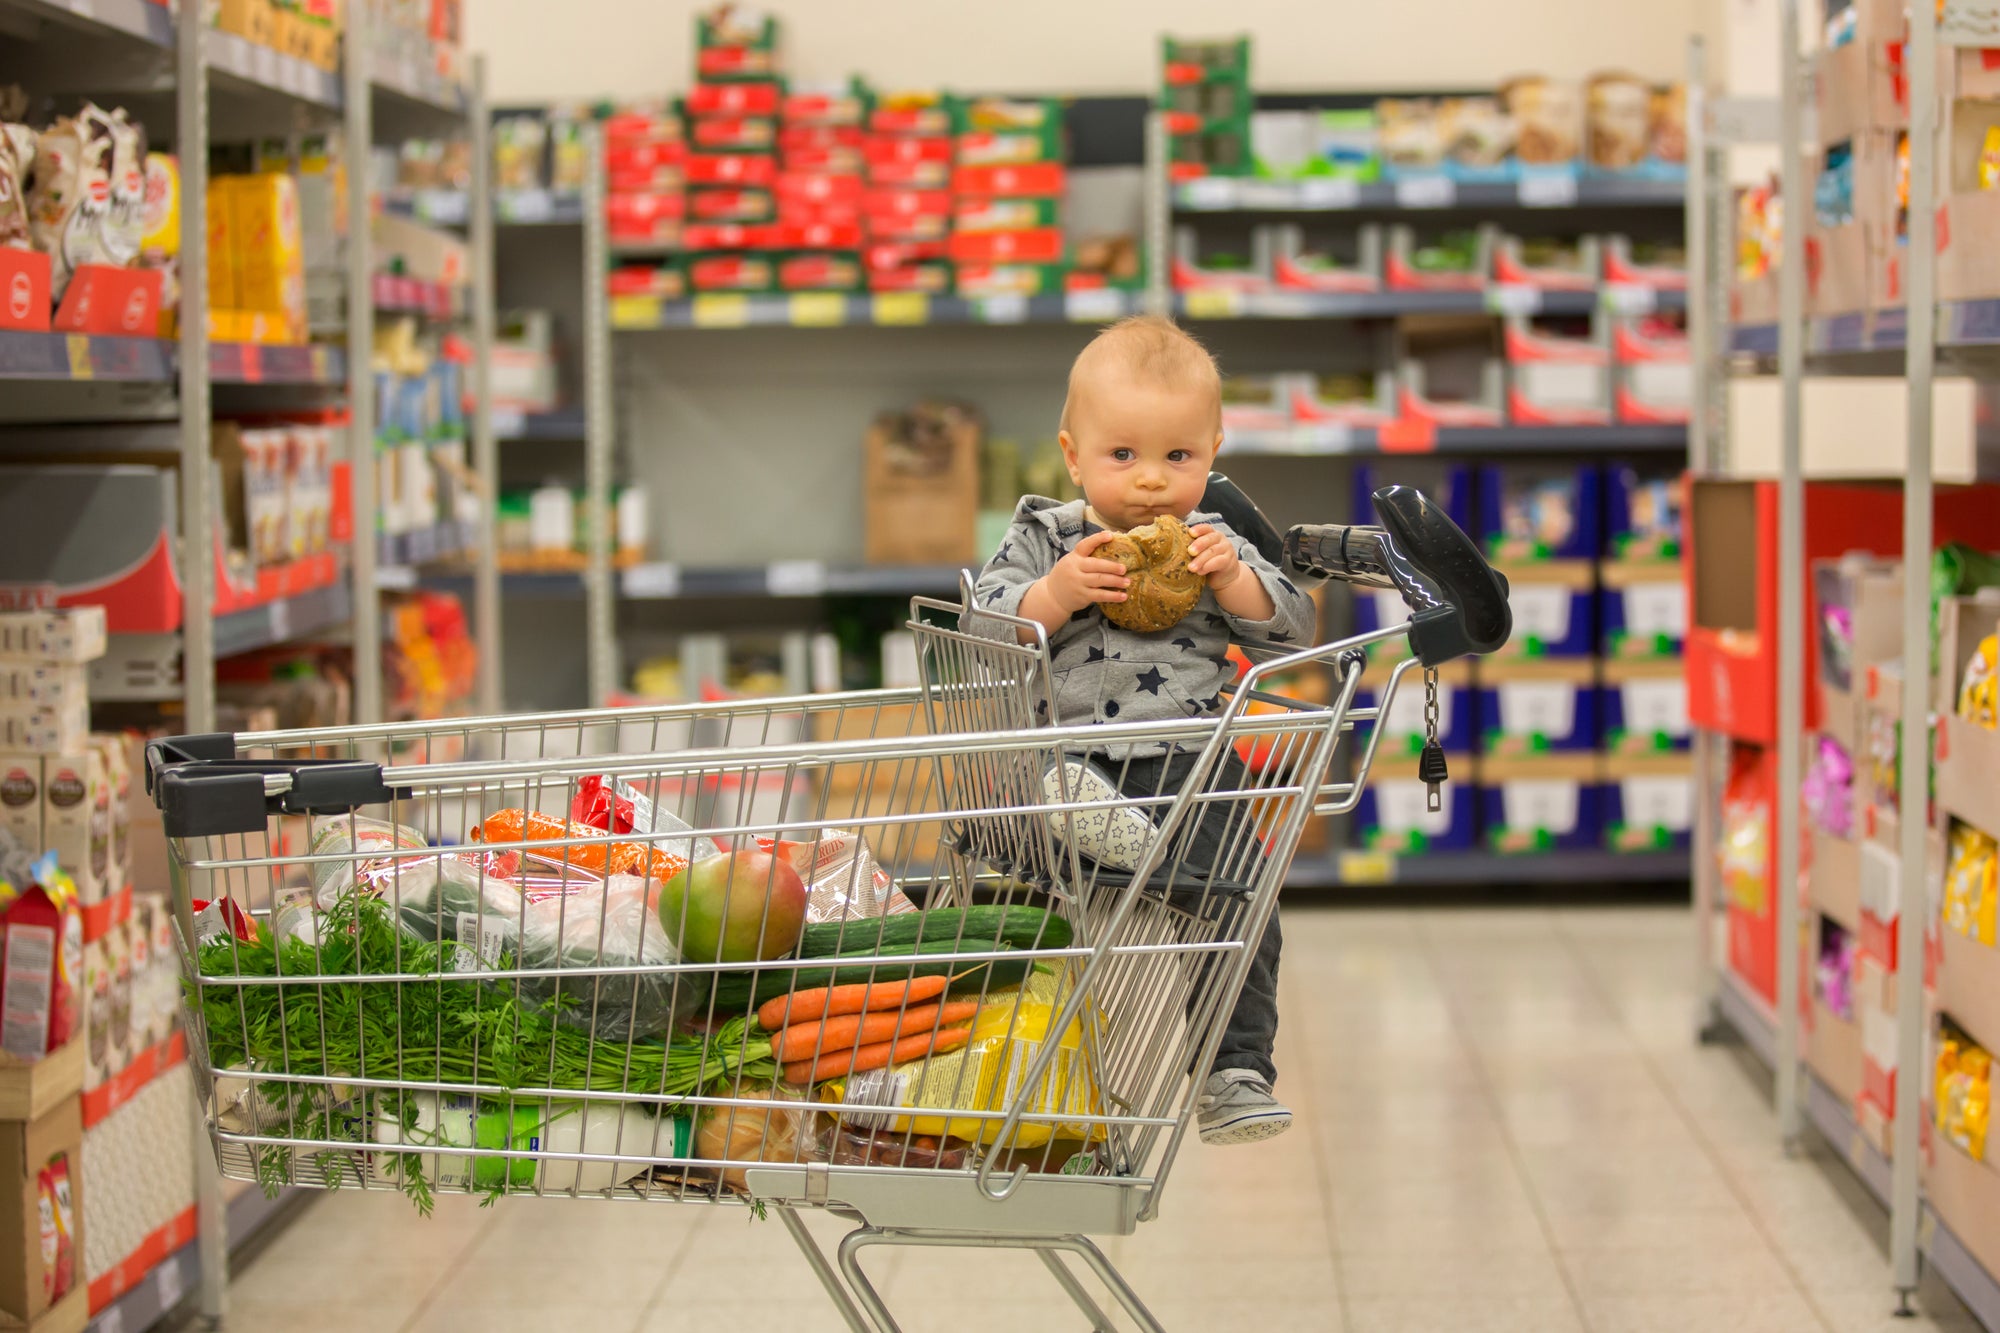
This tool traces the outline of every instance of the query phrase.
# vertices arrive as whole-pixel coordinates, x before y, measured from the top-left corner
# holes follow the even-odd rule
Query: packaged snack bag
[[[27,182],[35,155],[36,133],[26,125],[0,123],[0,245],[27,249],[32,241],[26,194]]]
[[[60,300],[77,265],[108,262],[103,222],[109,208],[114,138],[110,118],[93,104],[87,104],[76,116],[61,118],[37,140],[28,199],[31,234],[34,246],[52,256],[52,294]]]
[[[108,207],[101,220],[101,247],[109,262],[123,268],[136,264],[146,232],[146,147],[143,129],[131,121],[122,107],[106,118],[111,140],[108,179]]]

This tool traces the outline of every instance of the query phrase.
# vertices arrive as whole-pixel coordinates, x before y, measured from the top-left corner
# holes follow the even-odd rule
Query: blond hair
[[[1070,372],[1060,428],[1069,432],[1074,408],[1079,399],[1081,385],[1110,368],[1155,386],[1204,392],[1215,401],[1218,430],[1220,423],[1221,380],[1215,358],[1201,343],[1169,319],[1158,315],[1132,315],[1108,325],[1079,353]]]

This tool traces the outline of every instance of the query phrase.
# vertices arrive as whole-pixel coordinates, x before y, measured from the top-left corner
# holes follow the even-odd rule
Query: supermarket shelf
[[[1680,207],[1686,194],[1684,180],[1672,178],[1579,177],[1548,175],[1501,182],[1468,182],[1439,177],[1369,182],[1323,179],[1278,182],[1216,176],[1182,183],[1174,188],[1174,207],[1191,212],[1435,211],[1454,209],[1531,208]]]
[[[2000,1330],[2000,1283],[1964,1245],[1935,1212],[1926,1206],[1919,1230],[1927,1256],[1942,1278],[1984,1328]]]
[[[205,37],[213,76],[222,82],[232,82],[255,89],[276,91],[305,104],[330,111],[341,107],[343,99],[341,75],[336,71],[326,70],[232,33],[212,29]],[[163,45],[172,45],[171,31]]]
[[[501,408],[488,409],[496,438],[503,441],[565,442],[583,440],[586,429],[584,411],[580,406],[571,406],[544,413],[523,413]]]
[[[541,225],[580,225],[583,219],[583,200],[579,193],[531,189],[497,191],[495,199],[496,220],[502,225],[526,226]],[[463,226],[468,222],[469,206],[467,193],[451,190],[400,191],[383,197],[382,206],[388,212],[441,226]]]
[[[287,345],[210,343],[211,381],[220,384],[287,384],[344,387],[346,383],[346,348],[329,344]],[[168,344],[170,359],[175,348]]]
[[[100,1312],[86,1326],[87,1333],[141,1333],[159,1324],[177,1307],[185,1295],[197,1289],[200,1275],[199,1240],[187,1244],[161,1262],[144,1280]],[[282,1213],[303,1202],[305,1191],[289,1186],[270,1199],[257,1187],[247,1190],[227,1206],[227,1233],[232,1249],[245,1245]]]
[[[1295,861],[1287,878],[1287,887],[1302,889],[1360,888],[1393,885],[1413,887],[1572,885],[1658,883],[1687,879],[1690,859],[1685,852],[1629,853],[1586,851],[1512,855],[1484,852],[1448,852],[1411,855],[1339,850],[1326,857]]]
[[[177,344],[161,339],[0,330],[0,379],[48,381],[109,381],[169,383],[176,378]],[[212,380],[222,384],[291,384],[336,386],[346,384],[345,349],[327,345],[287,345],[216,343],[210,347]]]
[[[214,622],[215,653],[218,658],[294,641],[346,625],[353,616],[352,584],[344,574],[336,583],[295,596],[279,599],[251,608],[218,616]]]
[[[1556,427],[1542,426],[1442,427],[1427,431],[1409,422],[1387,427],[1353,427],[1336,424],[1303,425],[1265,430],[1227,430],[1222,452],[1225,456],[1308,455],[1359,455],[1426,453],[1476,454],[1520,452],[1548,453],[1683,452],[1687,446],[1687,428],[1676,424],[1639,424]]]
[[[1847,1104],[1814,1073],[1804,1070],[1804,1110],[1814,1126],[1836,1152],[1841,1155],[1883,1207],[1888,1208],[1891,1192],[1892,1169],[1889,1161],[1860,1130]]]
[[[373,301],[376,312],[391,314],[412,314],[442,320],[462,318],[469,305],[468,287],[379,272],[370,278]]]
[[[1719,1015],[1740,1036],[1751,1051],[1768,1067],[1776,1066],[1776,1022],[1767,1005],[1759,998],[1750,993],[1726,966],[1719,970],[1716,1000]]]
[[[1223,289],[1178,292],[1174,299],[1174,312],[1188,319],[1360,319],[1421,315],[1588,315],[1602,308],[1610,313],[1631,315],[1686,308],[1685,291],[1620,284],[1596,289],[1560,290],[1512,284],[1479,290],[1451,291],[1386,290],[1371,292],[1240,292]]]
[[[1807,353],[1813,356],[1903,351],[1906,342],[1907,312],[1901,307],[1815,319],[1808,322]],[[1938,346],[1967,348],[2000,346],[2000,298],[1940,303],[1937,314]],[[1778,330],[1776,324],[1740,325],[1730,329],[1730,349],[1737,354],[1776,356]]]
[[[171,10],[148,0],[9,0],[4,8],[37,18],[47,18],[74,28],[98,34],[122,34],[154,47],[171,45],[174,40],[174,20]]]
[[[645,562],[617,571],[617,598],[627,601],[659,601],[708,598],[800,598],[820,596],[855,596],[950,595],[958,592],[961,570],[954,566],[828,566],[816,560],[777,561],[765,566],[719,567],[685,567],[669,562]],[[570,570],[516,571],[502,572],[503,589],[511,595],[556,598],[577,598],[583,595],[582,573]],[[424,585],[447,586],[468,581],[469,576],[454,573],[424,577]]]
[[[380,534],[378,542],[378,572],[397,567],[411,567],[451,559],[477,550],[477,529],[474,523],[453,521],[401,534]]]
[[[462,118],[467,113],[468,99],[465,87],[424,64],[415,52],[404,50],[390,53],[378,50],[374,56],[371,83],[377,91],[391,94],[430,112]]]

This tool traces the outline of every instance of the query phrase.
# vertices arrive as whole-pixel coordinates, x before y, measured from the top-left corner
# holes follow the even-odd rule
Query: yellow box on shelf
[[[793,293],[788,300],[788,316],[790,324],[796,327],[831,327],[843,325],[846,321],[846,296],[836,292]]]
[[[663,303],[661,297],[646,295],[613,295],[610,300],[610,321],[613,328],[624,330],[646,330],[660,328],[663,315]]]
[[[740,328],[748,325],[750,318],[750,305],[748,297],[739,293],[706,293],[693,296],[691,304],[691,323],[698,328]]]
[[[874,324],[908,326],[928,324],[930,320],[930,304],[928,294],[920,292],[877,293],[871,300],[871,317]]]

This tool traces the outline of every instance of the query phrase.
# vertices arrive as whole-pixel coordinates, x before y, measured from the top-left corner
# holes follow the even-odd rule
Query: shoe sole
[[[1292,1117],[1290,1113],[1274,1114],[1257,1112],[1243,1118],[1200,1129],[1199,1136],[1203,1143],[1212,1146],[1234,1146],[1258,1142],[1281,1135],[1291,1127]]]

